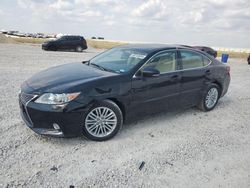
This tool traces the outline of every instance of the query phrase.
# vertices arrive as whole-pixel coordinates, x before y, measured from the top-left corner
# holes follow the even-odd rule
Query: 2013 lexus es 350
[[[22,118],[29,128],[39,134],[64,137],[83,135],[92,140],[101,141],[110,139],[121,129],[122,125],[125,120],[134,116],[140,117],[149,113],[172,109],[174,107],[189,107],[196,106],[204,111],[210,111],[215,107],[219,99],[225,95],[228,89],[230,81],[230,67],[220,62],[203,52],[195,49],[181,46],[173,46],[153,44],[147,44],[133,45],[131,44],[110,49],[85,62],[67,64],[50,68],[36,74],[22,84],[19,96],[19,101]]]

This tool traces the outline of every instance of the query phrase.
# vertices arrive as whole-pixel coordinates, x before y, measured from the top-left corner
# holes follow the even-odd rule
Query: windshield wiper
[[[117,72],[111,69],[105,68],[97,64],[92,63],[89,65],[92,65],[104,71],[113,72],[117,73]]]
[[[105,71],[105,68],[97,64],[92,63],[88,65],[92,65],[100,69]]]

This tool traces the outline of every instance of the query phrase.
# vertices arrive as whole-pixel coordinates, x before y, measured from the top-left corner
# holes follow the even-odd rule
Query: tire
[[[108,140],[115,136],[122,127],[123,123],[123,115],[118,105],[112,101],[110,100],[106,100],[95,103],[86,114],[84,118],[83,133],[88,139],[96,141],[103,141]]]
[[[50,46],[48,49],[52,51],[57,51],[57,47],[55,46]]]
[[[83,50],[84,49],[80,46],[77,46],[75,50],[77,52],[82,52]]]
[[[210,111],[215,108],[215,107],[217,104],[220,97],[221,90],[219,86],[216,84],[212,84],[208,86],[203,94],[202,98],[199,104],[198,103],[198,108],[203,111],[206,112],[206,111]],[[212,103],[209,103],[209,99],[213,100],[211,101],[210,102]],[[210,94],[210,98],[209,96]]]

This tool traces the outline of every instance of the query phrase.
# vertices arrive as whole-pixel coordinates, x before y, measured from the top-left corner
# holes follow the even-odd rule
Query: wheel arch
[[[220,91],[219,96],[221,96],[223,90],[223,86],[222,85],[219,81],[215,80],[211,83],[214,84],[215,84],[219,86],[220,90],[219,93]]]
[[[123,116],[123,118],[124,120],[126,116],[126,112],[125,105],[120,101],[116,98],[108,98],[106,99],[110,100],[116,104],[117,104],[121,111]]]

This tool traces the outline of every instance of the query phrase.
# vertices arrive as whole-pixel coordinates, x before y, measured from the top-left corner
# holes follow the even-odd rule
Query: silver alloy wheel
[[[81,52],[82,50],[82,48],[83,47],[79,46],[76,48],[77,52]]]
[[[213,108],[216,103],[218,99],[219,93],[218,94],[218,89],[214,87],[210,89],[207,94],[205,101],[206,107],[210,109],[211,108]]]
[[[98,107],[96,108],[95,108],[91,111],[88,114],[85,120],[85,127],[89,134],[96,137],[104,137],[111,134],[113,132],[117,125],[117,119],[116,115],[112,109],[105,107]]]

